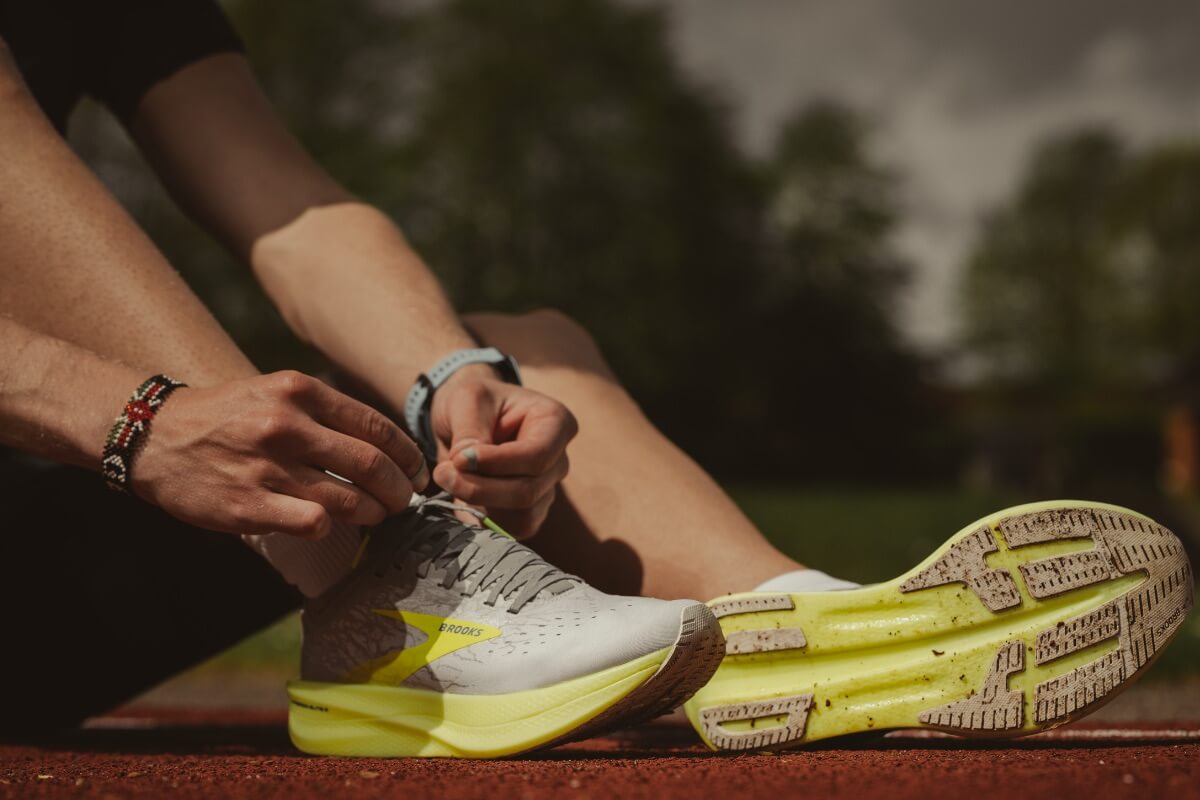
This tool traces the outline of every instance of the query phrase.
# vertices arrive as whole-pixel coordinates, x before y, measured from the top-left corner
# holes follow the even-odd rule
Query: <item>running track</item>
[[[91,727],[59,739],[34,743],[0,743],[0,798],[69,797],[124,798],[146,797],[349,798],[556,798],[731,798],[770,797],[980,800],[985,797],[1107,800],[1111,798],[1200,798],[1200,724],[1084,724],[1013,742],[969,742],[915,732],[835,741],[780,755],[712,755],[697,745],[690,729],[657,722],[622,734],[569,745],[534,757],[499,761],[328,759],[305,757],[291,749],[279,714],[236,712],[149,712],[141,708],[136,715],[98,719]]]

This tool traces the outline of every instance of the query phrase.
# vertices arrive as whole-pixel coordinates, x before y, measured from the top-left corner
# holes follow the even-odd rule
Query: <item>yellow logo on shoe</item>
[[[485,624],[393,609],[371,609],[378,615],[398,620],[425,633],[426,637],[420,644],[394,651],[366,662],[348,673],[342,680],[354,683],[378,683],[398,685],[418,670],[442,657],[465,647],[499,636],[502,630]]]

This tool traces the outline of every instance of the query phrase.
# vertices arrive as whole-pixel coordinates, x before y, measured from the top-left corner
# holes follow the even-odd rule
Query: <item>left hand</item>
[[[566,446],[579,430],[575,418],[564,405],[540,393],[499,380],[491,368],[482,365],[463,368],[436,391],[431,411],[432,428],[439,443],[439,460],[432,477],[445,490],[466,503],[483,507],[499,525],[519,540],[533,536],[545,520],[556,495],[556,488],[569,472]]]

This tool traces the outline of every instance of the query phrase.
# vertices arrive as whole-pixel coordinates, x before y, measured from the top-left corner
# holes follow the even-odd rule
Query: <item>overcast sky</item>
[[[919,343],[935,347],[952,339],[956,323],[954,300],[959,268],[982,212],[1008,196],[1032,144],[1048,133],[1091,122],[1110,123],[1135,144],[1200,133],[1200,2],[1078,0],[985,2],[977,0],[854,0],[819,2],[804,0],[656,0],[670,9],[675,44],[683,61],[699,79],[718,88],[734,109],[737,130],[747,148],[759,153],[769,144],[783,116],[805,102],[825,95],[849,102],[874,121],[876,151],[906,176],[907,220],[897,242],[918,266],[917,276],[904,315],[907,330]]]

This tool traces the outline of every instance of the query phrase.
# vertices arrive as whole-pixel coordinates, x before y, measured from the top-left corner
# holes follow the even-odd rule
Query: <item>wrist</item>
[[[187,385],[159,373],[148,378],[138,386],[124,406],[109,432],[103,448],[101,462],[101,473],[110,489],[127,493],[131,491],[135,461],[149,438],[152,422],[163,405],[175,391]]]
[[[437,440],[433,430],[432,420],[436,409],[442,409],[444,401],[438,401],[439,390],[452,381],[457,385],[468,385],[473,381],[499,380],[520,385],[520,375],[516,360],[493,347],[484,347],[457,351],[448,355],[426,373],[420,375],[405,399],[404,417],[408,430],[431,464],[437,461]]]
[[[448,378],[433,395],[431,410],[436,415],[441,404],[445,402],[442,398],[453,393],[454,389],[461,385],[487,381],[502,382],[503,380],[496,368],[487,364],[470,364],[459,369]]]

